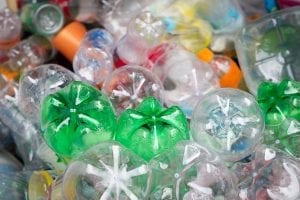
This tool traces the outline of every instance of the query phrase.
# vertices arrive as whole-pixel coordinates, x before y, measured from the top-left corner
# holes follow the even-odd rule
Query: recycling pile
[[[0,200],[179,200],[300,200],[300,0],[292,0],[110,0],[1,0],[0,5]]]

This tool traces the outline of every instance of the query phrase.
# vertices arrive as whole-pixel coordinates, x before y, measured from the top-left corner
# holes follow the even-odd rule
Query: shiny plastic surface
[[[224,52],[234,49],[233,43],[235,40],[235,36],[238,31],[242,28],[245,22],[244,15],[237,1],[238,0],[222,0],[224,1],[212,0],[208,1],[204,0],[199,0],[196,4],[197,15],[205,20],[209,21],[213,28],[213,40],[209,47],[216,52]]]
[[[143,99],[149,96],[153,96],[160,100],[159,101],[163,102],[162,91],[163,87],[160,81],[156,76],[146,69],[139,66],[132,65],[128,65],[114,71],[111,75],[107,77],[104,83],[102,90],[111,100],[118,114],[119,114],[126,109],[130,108],[134,108],[141,103]]]
[[[72,158],[73,156],[77,155],[93,145],[94,145],[100,142],[112,139],[116,122],[116,120],[113,108],[108,98],[95,88],[85,83],[78,81],[74,81],[67,86],[53,94],[48,95],[43,101],[41,111],[41,125],[43,132],[43,136],[46,142],[57,154],[66,159]]]
[[[19,41],[21,34],[22,25],[21,27],[21,21],[17,14],[7,8],[5,8],[0,10],[0,49],[8,49],[14,45]]]
[[[113,34],[116,40],[117,41],[118,41],[126,34],[128,25],[133,18],[137,15],[144,9],[146,5],[147,5],[153,2],[150,0],[126,0],[116,1],[98,0],[100,1],[96,1],[97,13],[96,11],[97,21],[99,22],[109,31]]]
[[[26,69],[30,69],[46,62],[52,58],[54,53],[52,46],[49,40],[45,37],[36,35],[33,35],[28,38],[22,41],[8,51],[9,63],[10,67],[15,70],[22,69],[20,70]]]
[[[299,102],[300,98],[300,82],[285,80],[278,84],[270,82],[264,82],[259,86],[257,100],[263,112],[265,118],[266,128],[264,135],[264,143],[269,145],[273,145],[287,152],[296,157],[300,158],[300,106]]]
[[[143,12],[135,17],[128,26],[127,34],[122,39],[117,45],[116,49],[116,53],[119,59],[123,62],[127,64],[133,64],[144,65],[147,61],[147,55],[150,50],[161,42],[164,36],[165,32],[164,25],[162,19],[153,15],[149,12]]]
[[[151,160],[149,164],[153,172],[153,178],[150,196],[150,200],[190,200],[194,199],[201,200],[226,199],[234,200],[236,195],[235,183],[232,175],[222,161],[218,160],[214,154],[204,147],[190,141],[182,141],[172,148],[156,157]]]
[[[110,33],[103,29],[96,28],[89,31],[87,33],[81,42],[81,44],[74,58],[73,63],[73,68],[75,73],[85,80],[95,85],[100,87],[104,80],[106,76],[112,72],[114,67],[112,55],[112,51],[114,44],[114,39]]]
[[[13,155],[8,152],[4,150],[0,150],[0,173],[14,172],[21,171],[22,169],[22,165],[20,161],[16,159]]]
[[[116,140],[146,160],[148,160],[170,148],[175,145],[179,141],[189,139],[189,132],[187,120],[184,114],[178,107],[174,106],[165,109],[154,97],[148,97],[142,101],[142,103],[135,109],[128,109],[123,112],[119,118],[116,133]]]
[[[63,27],[64,21],[64,16],[61,9],[57,6],[53,4],[47,3],[29,3],[22,7],[21,15],[21,19],[26,28],[30,31],[36,34],[45,35],[52,35],[56,33]]]
[[[238,195],[240,200],[296,200],[300,198],[300,178],[299,180],[300,167],[299,162],[293,159],[284,153],[279,150],[275,149],[265,146],[261,146],[256,149],[256,151],[250,163],[238,163],[232,168],[235,172],[238,179],[238,183],[239,191]]]
[[[36,152],[40,144],[42,139],[40,136],[40,130],[25,116],[20,112],[16,104],[16,100],[11,97],[7,97],[0,100],[0,118],[4,125],[11,130],[11,135],[13,138],[21,158],[24,164],[26,169],[39,169],[45,167],[43,163],[38,156]]]
[[[205,97],[201,99],[193,111],[193,115],[191,121],[191,133],[194,140],[200,144],[208,147],[218,153],[225,161],[238,161],[251,154],[255,150],[256,145],[260,143],[264,129],[264,120],[259,106],[253,96],[243,91],[235,89],[220,89],[206,95]]]
[[[299,51],[300,32],[299,25],[300,12],[299,8],[290,8],[281,11],[275,12],[264,17],[255,22],[252,23],[243,28],[236,41],[236,46],[238,58],[243,72],[246,83],[251,92],[256,95],[259,84],[264,81],[270,81],[277,83],[286,78],[294,80],[300,80],[300,71],[298,66],[300,62]]]
[[[27,117],[35,123],[40,124],[40,117],[39,115],[40,111],[41,103],[46,96],[57,91],[58,90],[65,87],[71,82],[78,79],[75,74],[63,67],[59,65],[53,64],[45,64],[47,65],[42,65],[35,68],[27,71],[23,73],[20,79],[19,84],[19,88],[17,96],[17,103],[19,108],[23,113]]]
[[[63,190],[65,199],[68,200],[78,199],[85,200],[108,200],[112,199],[119,200],[131,200],[146,199],[151,173],[146,162],[141,159],[132,152],[115,142],[109,142],[101,143],[91,148],[71,163],[65,173],[63,180]]]
[[[162,80],[164,88],[164,100],[168,106],[176,105],[180,107],[186,115],[187,117],[191,117],[192,111],[196,105],[199,99],[200,99],[209,92],[218,88],[219,88],[219,80],[209,64],[203,62],[199,60],[196,56],[189,52],[183,49],[177,47],[173,48],[168,46],[163,56],[160,57],[155,63],[153,69],[153,73],[157,75]]]

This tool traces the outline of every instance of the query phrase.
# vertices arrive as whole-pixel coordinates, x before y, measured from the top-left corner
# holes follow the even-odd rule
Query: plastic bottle
[[[147,61],[147,55],[150,49],[162,42],[165,32],[163,21],[162,22],[161,18],[156,17],[149,12],[143,12],[137,16],[138,17],[133,18],[129,25],[127,30],[127,34],[123,37],[117,45],[116,50],[115,61],[116,67],[120,67],[119,63],[126,64],[130,64],[145,65]]]
[[[207,48],[205,48],[200,51],[197,55],[199,59],[210,64],[210,65],[219,78],[220,82],[220,86],[223,87],[239,88],[243,78],[242,73],[237,64],[230,57],[223,55],[214,55],[214,53]]]
[[[80,76],[84,80],[100,88],[101,88],[103,82],[108,75],[113,71],[114,67],[113,58],[112,54],[114,46],[114,40],[112,35],[104,29],[96,28],[87,32],[87,33],[82,41],[73,61],[73,66],[74,72]]]
[[[35,34],[45,35],[46,36],[52,35],[56,33],[63,27],[64,21],[64,16],[60,8],[53,4],[45,3],[33,3],[31,4],[26,4],[22,7],[21,14],[21,18],[22,22],[25,26],[25,28]]]
[[[10,48],[16,44],[20,39],[22,27],[21,25],[21,21],[17,14],[12,11],[8,8],[5,8],[0,10],[0,50],[6,50]]]
[[[190,119],[193,110],[198,100],[205,96],[209,92],[219,88],[219,80],[217,76],[209,64],[201,61],[193,54],[177,45],[173,46],[167,45],[162,56],[154,61],[153,73],[157,75],[161,80],[163,84],[164,88],[163,95],[165,103],[169,106],[176,105],[180,107],[187,116]]]
[[[299,49],[300,45],[300,31],[296,15],[300,17],[300,10],[295,7],[293,8],[289,8],[270,14],[258,21],[251,23],[244,27],[238,35],[235,44],[239,62],[247,85],[252,94],[256,95],[258,86],[264,81],[270,81],[277,83],[283,80],[283,79],[300,80],[300,68],[297,67],[300,63]]]
[[[30,69],[42,64],[46,62],[51,59],[54,55],[55,52],[50,41],[45,37],[37,35],[33,35],[28,38],[23,40],[15,46],[9,50],[8,54],[9,60],[9,67],[15,71],[18,70]]]

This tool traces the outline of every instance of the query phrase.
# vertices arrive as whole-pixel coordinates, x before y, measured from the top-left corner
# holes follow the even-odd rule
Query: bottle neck
[[[40,199],[47,200],[56,200],[63,199],[62,196],[62,176],[58,175],[57,172],[51,171],[35,171],[30,178],[28,185],[28,194],[29,200],[42,200]]]

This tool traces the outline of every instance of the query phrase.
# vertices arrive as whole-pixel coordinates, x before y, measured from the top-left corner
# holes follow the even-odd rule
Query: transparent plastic
[[[64,23],[64,16],[61,9],[57,6],[53,4],[47,3],[31,3],[24,5],[22,8],[21,15],[21,19],[26,28],[30,31],[36,34],[44,35],[49,36],[47,35],[52,35],[56,33],[63,27]]]
[[[36,153],[41,160],[51,169],[52,169],[56,171],[63,171],[65,170],[67,166],[58,156],[44,141],[41,141],[37,150],[36,149]]]
[[[63,200],[61,179],[62,177],[60,173],[60,172],[50,170],[52,171],[38,170],[40,171],[32,171],[30,176],[28,179],[28,186],[27,190],[28,199],[33,200]]]
[[[300,68],[296,66],[300,65],[299,52],[300,31],[299,27],[300,23],[300,12],[299,8],[291,8],[275,12],[264,17],[259,20],[244,27],[238,36],[235,44],[240,65],[243,72],[246,83],[251,93],[256,95],[259,84],[264,81],[270,81],[277,83],[286,78],[294,80],[300,80]]]
[[[137,156],[132,152],[121,146],[116,142],[109,142],[101,143],[91,148],[85,152],[78,158],[72,161],[67,169],[63,178],[63,188],[64,198],[67,200],[77,199],[86,200],[100,200],[98,199],[107,200],[111,199],[120,200],[130,200],[147,199],[146,196],[147,196],[151,172],[146,162]]]
[[[144,98],[149,96],[153,96],[159,99],[160,103],[163,101],[162,92],[163,88],[161,83],[159,79],[152,73],[148,70],[140,66],[132,65],[128,65],[114,71],[111,75],[107,77],[103,85],[102,91],[109,97],[117,112],[119,114],[126,109],[130,108],[134,108],[141,103]]]
[[[12,137],[12,133],[10,129],[1,121],[1,118],[0,121],[0,139],[1,137],[0,146],[0,150],[5,149],[9,151],[13,151],[14,149],[14,142]]]
[[[264,5],[264,1],[258,0],[238,0],[238,2],[240,5],[243,11],[244,12],[247,19],[247,21],[252,21],[257,19],[263,16],[267,13]]]
[[[60,183],[59,174],[53,171],[22,171],[24,172],[12,173],[0,173],[0,199],[7,199],[7,197],[11,198],[15,200],[22,200],[26,199],[35,200],[46,200],[50,199],[55,200],[62,199],[61,189],[55,186]]]
[[[204,95],[213,90],[219,88],[219,80],[209,64],[205,63],[201,61],[193,54],[185,50],[178,47],[166,47],[164,55],[159,58],[154,64],[152,71],[162,80],[164,88],[163,95],[165,102],[168,106],[174,105],[178,105],[183,111],[187,117],[191,117],[192,111],[196,105],[199,99],[201,99]]]
[[[116,121],[115,113],[112,105],[108,98],[97,89],[91,85],[78,81],[73,81],[70,84],[54,93],[45,97],[41,105],[41,127],[43,131],[43,137],[45,141],[55,153],[57,153],[66,163],[71,159],[88,149],[90,147],[97,144],[102,141],[111,140],[114,136]]]
[[[300,158],[300,138],[299,140],[300,132],[300,108],[299,104],[300,94],[300,82],[292,81],[288,80],[284,80],[278,84],[270,82],[264,82],[259,86],[257,100],[263,112],[266,124],[266,128],[264,134],[264,143],[268,145],[272,145],[285,151],[291,155],[295,157]]]
[[[28,188],[27,176],[31,176],[25,173],[18,173],[12,172],[10,173],[0,173],[0,186],[1,184],[0,191],[0,199],[6,199],[9,197],[10,199],[19,200],[23,200],[27,198],[27,186]]]
[[[60,89],[65,87],[71,82],[78,79],[75,74],[63,67],[59,65],[53,64],[45,64],[47,65],[42,65],[35,68],[27,71],[23,73],[20,79],[19,84],[19,88],[17,98],[17,103],[18,107],[23,114],[35,123],[38,124],[40,123],[40,114],[39,116],[41,104],[44,98],[48,95],[55,92]]]
[[[224,199],[232,200],[236,199],[236,189],[234,179],[231,173],[223,163],[212,153],[206,148],[190,141],[181,141],[174,147],[152,159],[149,164],[152,170],[153,178],[150,196],[150,200],[186,200],[197,199],[201,200]]]
[[[277,200],[298,200],[300,197],[300,168],[299,161],[292,158],[280,150],[265,146],[259,146],[256,150],[254,154],[251,162],[247,163],[238,163],[232,168],[235,173],[238,180],[238,185],[239,190],[238,195],[240,200],[270,200],[268,199]]]
[[[204,0],[200,0],[195,4],[198,16],[205,20],[209,21],[213,28],[213,40],[210,46],[213,51],[218,52],[222,52],[234,49],[233,43],[235,39],[235,35],[243,26],[245,22],[244,16],[239,4],[238,4],[237,0],[223,0],[225,1],[212,0],[208,1]]]
[[[97,48],[103,49],[109,52],[112,52],[115,46],[115,41],[111,33],[104,29],[100,28],[95,28],[90,30],[89,30],[84,37],[81,42],[81,46],[91,46]]]
[[[24,164],[26,169],[39,169],[46,166],[44,164],[38,156],[36,151],[41,143],[42,139],[40,130],[28,119],[20,112],[16,104],[16,100],[11,97],[7,97],[0,100],[0,119],[6,127],[7,126],[11,131],[11,135],[14,140],[19,154]]]
[[[0,173],[4,173],[13,172],[21,171],[22,169],[22,165],[13,155],[8,152],[4,150],[0,150]]]
[[[176,106],[166,108],[161,105],[158,100],[153,97],[149,97],[144,99],[138,107],[134,109],[128,109],[123,112],[119,118],[115,138],[118,141],[126,147],[133,151],[147,161],[174,146],[179,141],[189,139],[189,132],[187,119],[182,111]]]
[[[20,39],[22,27],[21,25],[21,21],[17,14],[7,8],[5,8],[0,10],[0,49],[8,49],[15,45]]]
[[[103,29],[96,28],[91,30],[87,33],[82,41],[80,46],[74,58],[73,62],[73,66],[74,72],[80,76],[83,79],[97,86],[101,87],[102,84],[106,76],[110,74],[113,70],[114,66],[113,62],[112,53],[114,45],[114,39],[110,33]]]
[[[264,119],[259,106],[253,96],[243,91],[235,89],[219,89],[208,94],[199,101],[193,112],[193,115],[191,121],[191,134],[195,141],[200,144],[208,147],[219,154],[225,160],[234,162],[242,159],[251,154],[255,150],[256,145],[260,143],[264,129]]]
[[[197,14],[204,19],[210,22],[212,26],[214,31],[217,33],[222,32],[226,33],[227,32],[235,32],[239,30],[243,24],[243,15],[239,5],[236,0],[225,0],[221,2],[217,0],[206,1],[204,0],[199,0],[201,1],[197,1]]]
[[[116,53],[117,59],[120,59],[123,63],[127,64],[131,64],[144,65],[147,60],[147,55],[151,48],[161,43],[165,34],[165,30],[163,22],[160,17],[156,17],[149,12],[143,12],[135,17],[128,26],[127,34],[125,35],[117,45],[116,49]]]
[[[178,0],[155,0],[149,6],[144,9],[150,12],[154,15],[162,18],[165,28],[166,32],[168,32],[172,42],[176,42],[180,44],[190,51],[194,53],[198,53],[201,49],[208,46],[211,41],[212,37],[212,29],[210,23],[200,18],[196,14],[196,9],[195,2]]]
[[[150,0],[122,0],[114,1],[100,0],[96,2],[97,11],[96,14],[97,18],[97,21],[101,24],[109,31],[113,34],[116,40],[117,41],[118,41],[126,34],[128,25],[132,19],[133,18],[137,15],[148,5],[153,2]]]
[[[10,67],[15,70],[21,69],[22,70],[26,69],[30,69],[46,62],[52,58],[54,54],[54,50],[52,46],[50,41],[46,38],[42,36],[34,35],[33,35],[28,38],[22,41],[15,46],[8,52],[9,62]]]

